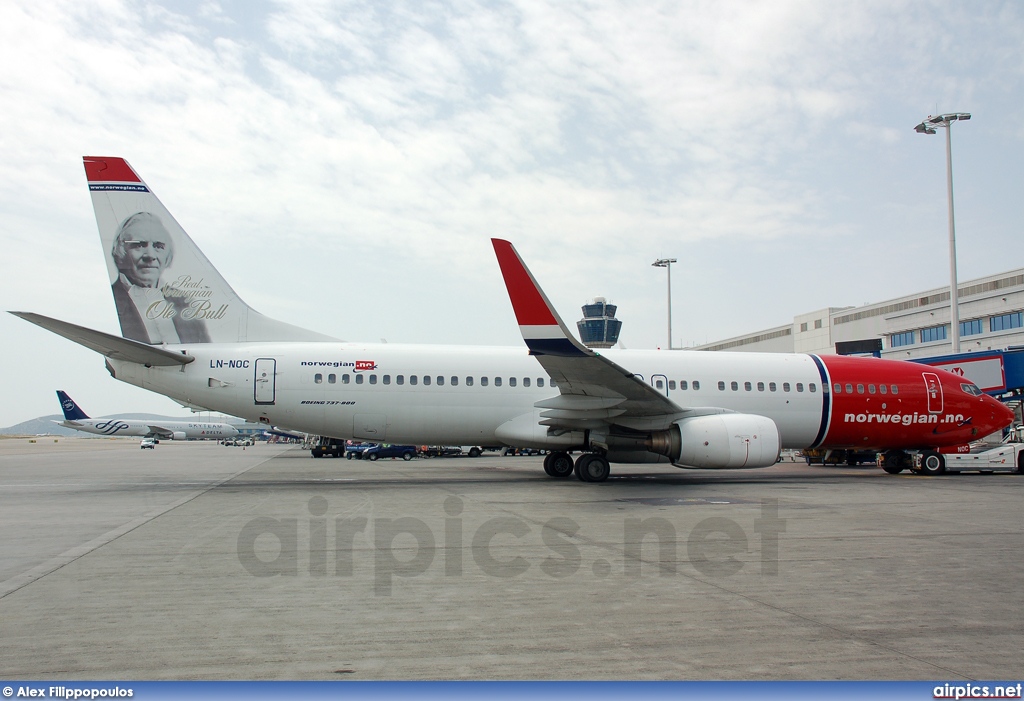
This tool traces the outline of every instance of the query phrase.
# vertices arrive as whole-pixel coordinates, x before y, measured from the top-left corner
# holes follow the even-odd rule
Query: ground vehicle
[[[545,451],[536,448],[528,447],[525,448],[521,447],[506,447],[503,452],[503,456],[532,456],[541,454]]]
[[[313,458],[318,458],[330,455],[334,457],[341,457],[345,452],[345,441],[327,436],[318,436],[312,441],[310,449]]]
[[[155,449],[156,440],[151,437],[145,437],[140,442],[140,449]]]
[[[348,441],[345,446],[345,455],[346,459],[360,459],[363,457],[363,453],[368,449],[377,445],[373,443],[363,443]]]
[[[479,446],[450,446],[434,445],[432,446],[420,446],[419,455],[426,457],[447,457],[465,455],[474,458],[479,457],[485,449]]]
[[[374,461],[379,459],[388,457],[393,458],[400,457],[404,460],[410,460],[417,455],[417,447],[410,445],[377,445],[368,448],[363,451],[363,459]]]
[[[849,466],[855,466],[863,463],[876,464],[877,455],[875,451],[867,450],[852,450],[804,449],[802,454],[808,465],[812,464],[835,465],[845,464]]]
[[[912,472],[930,476],[941,474],[945,472],[976,471],[987,472],[1004,471],[1024,473],[1024,426],[1016,426],[997,446],[983,445],[971,448],[970,452],[945,454],[932,451],[926,451],[915,456]]]

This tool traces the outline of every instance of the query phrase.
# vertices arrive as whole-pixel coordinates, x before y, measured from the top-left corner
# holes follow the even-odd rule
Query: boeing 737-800
[[[99,419],[89,417],[65,391],[57,390],[65,420],[57,423],[61,426],[92,434],[108,436],[131,436],[170,440],[199,439],[218,439],[231,438],[238,435],[238,430],[229,424],[216,422],[190,421],[153,421],[115,417]]]
[[[12,313],[105,355],[108,371],[117,379],[170,397],[187,406],[218,411],[260,423],[336,438],[412,444],[507,445],[548,449],[544,470],[552,477],[597,482],[608,478],[611,463],[665,463],[684,468],[748,468],[774,465],[782,448],[870,448],[886,452],[887,470],[898,471],[908,464],[908,450],[932,451],[962,445],[1009,425],[1013,412],[957,375],[909,362],[823,355],[629,350],[591,351],[573,337],[510,242],[491,240],[526,347],[371,344],[343,342],[260,315],[243,302],[127,162],[114,157],[85,157],[85,167],[122,333],[120,337],[31,313]]]

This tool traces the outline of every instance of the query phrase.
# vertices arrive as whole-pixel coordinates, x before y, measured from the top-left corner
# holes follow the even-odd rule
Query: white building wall
[[[881,338],[883,343],[882,357],[905,358],[930,357],[952,353],[948,286],[861,307],[829,308],[797,315],[791,327],[782,326],[695,347],[700,350],[791,352],[834,354],[836,342],[876,339]],[[1024,267],[1014,270],[959,283],[960,322],[980,320],[981,333],[961,336],[961,352],[1001,349],[1016,345],[1024,345],[1024,327],[992,332],[992,318],[1010,314],[1024,314]],[[927,342],[922,340],[922,329],[946,326],[946,339]],[[900,339],[914,342],[896,346]]]

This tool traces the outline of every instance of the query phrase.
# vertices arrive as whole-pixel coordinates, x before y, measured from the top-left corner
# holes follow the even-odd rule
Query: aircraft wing
[[[722,413],[721,408],[684,409],[627,370],[583,345],[573,337],[511,243],[500,239],[491,239],[521,332],[531,355],[535,356],[557,385],[561,395],[536,403],[537,407],[543,409],[541,424],[565,429],[588,428],[615,423],[634,427],[665,425],[676,419],[699,414]]]
[[[193,356],[168,350],[62,321],[34,313],[10,311],[10,313],[110,358],[132,362],[149,366],[163,366],[184,365],[196,360]]]
[[[148,431],[147,436],[154,436],[159,438],[170,439],[173,437],[173,431],[158,425],[148,425],[147,427]]]

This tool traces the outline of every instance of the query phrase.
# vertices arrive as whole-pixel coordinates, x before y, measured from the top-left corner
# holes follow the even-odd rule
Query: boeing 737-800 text
[[[557,479],[575,474],[584,482],[607,479],[611,462],[666,463],[685,468],[749,468],[774,465],[782,448],[851,448],[887,451],[887,469],[897,471],[908,464],[907,452],[962,445],[1009,425],[1013,412],[956,375],[909,362],[821,355],[673,351],[589,350],[573,337],[510,242],[491,240],[527,348],[346,343],[260,315],[243,302],[123,158],[85,157],[85,167],[122,333],[120,337],[31,313],[12,313],[105,355],[109,372],[118,379],[170,397],[188,406],[217,411],[262,423],[335,438],[420,444],[505,445],[546,448],[545,472]]]

